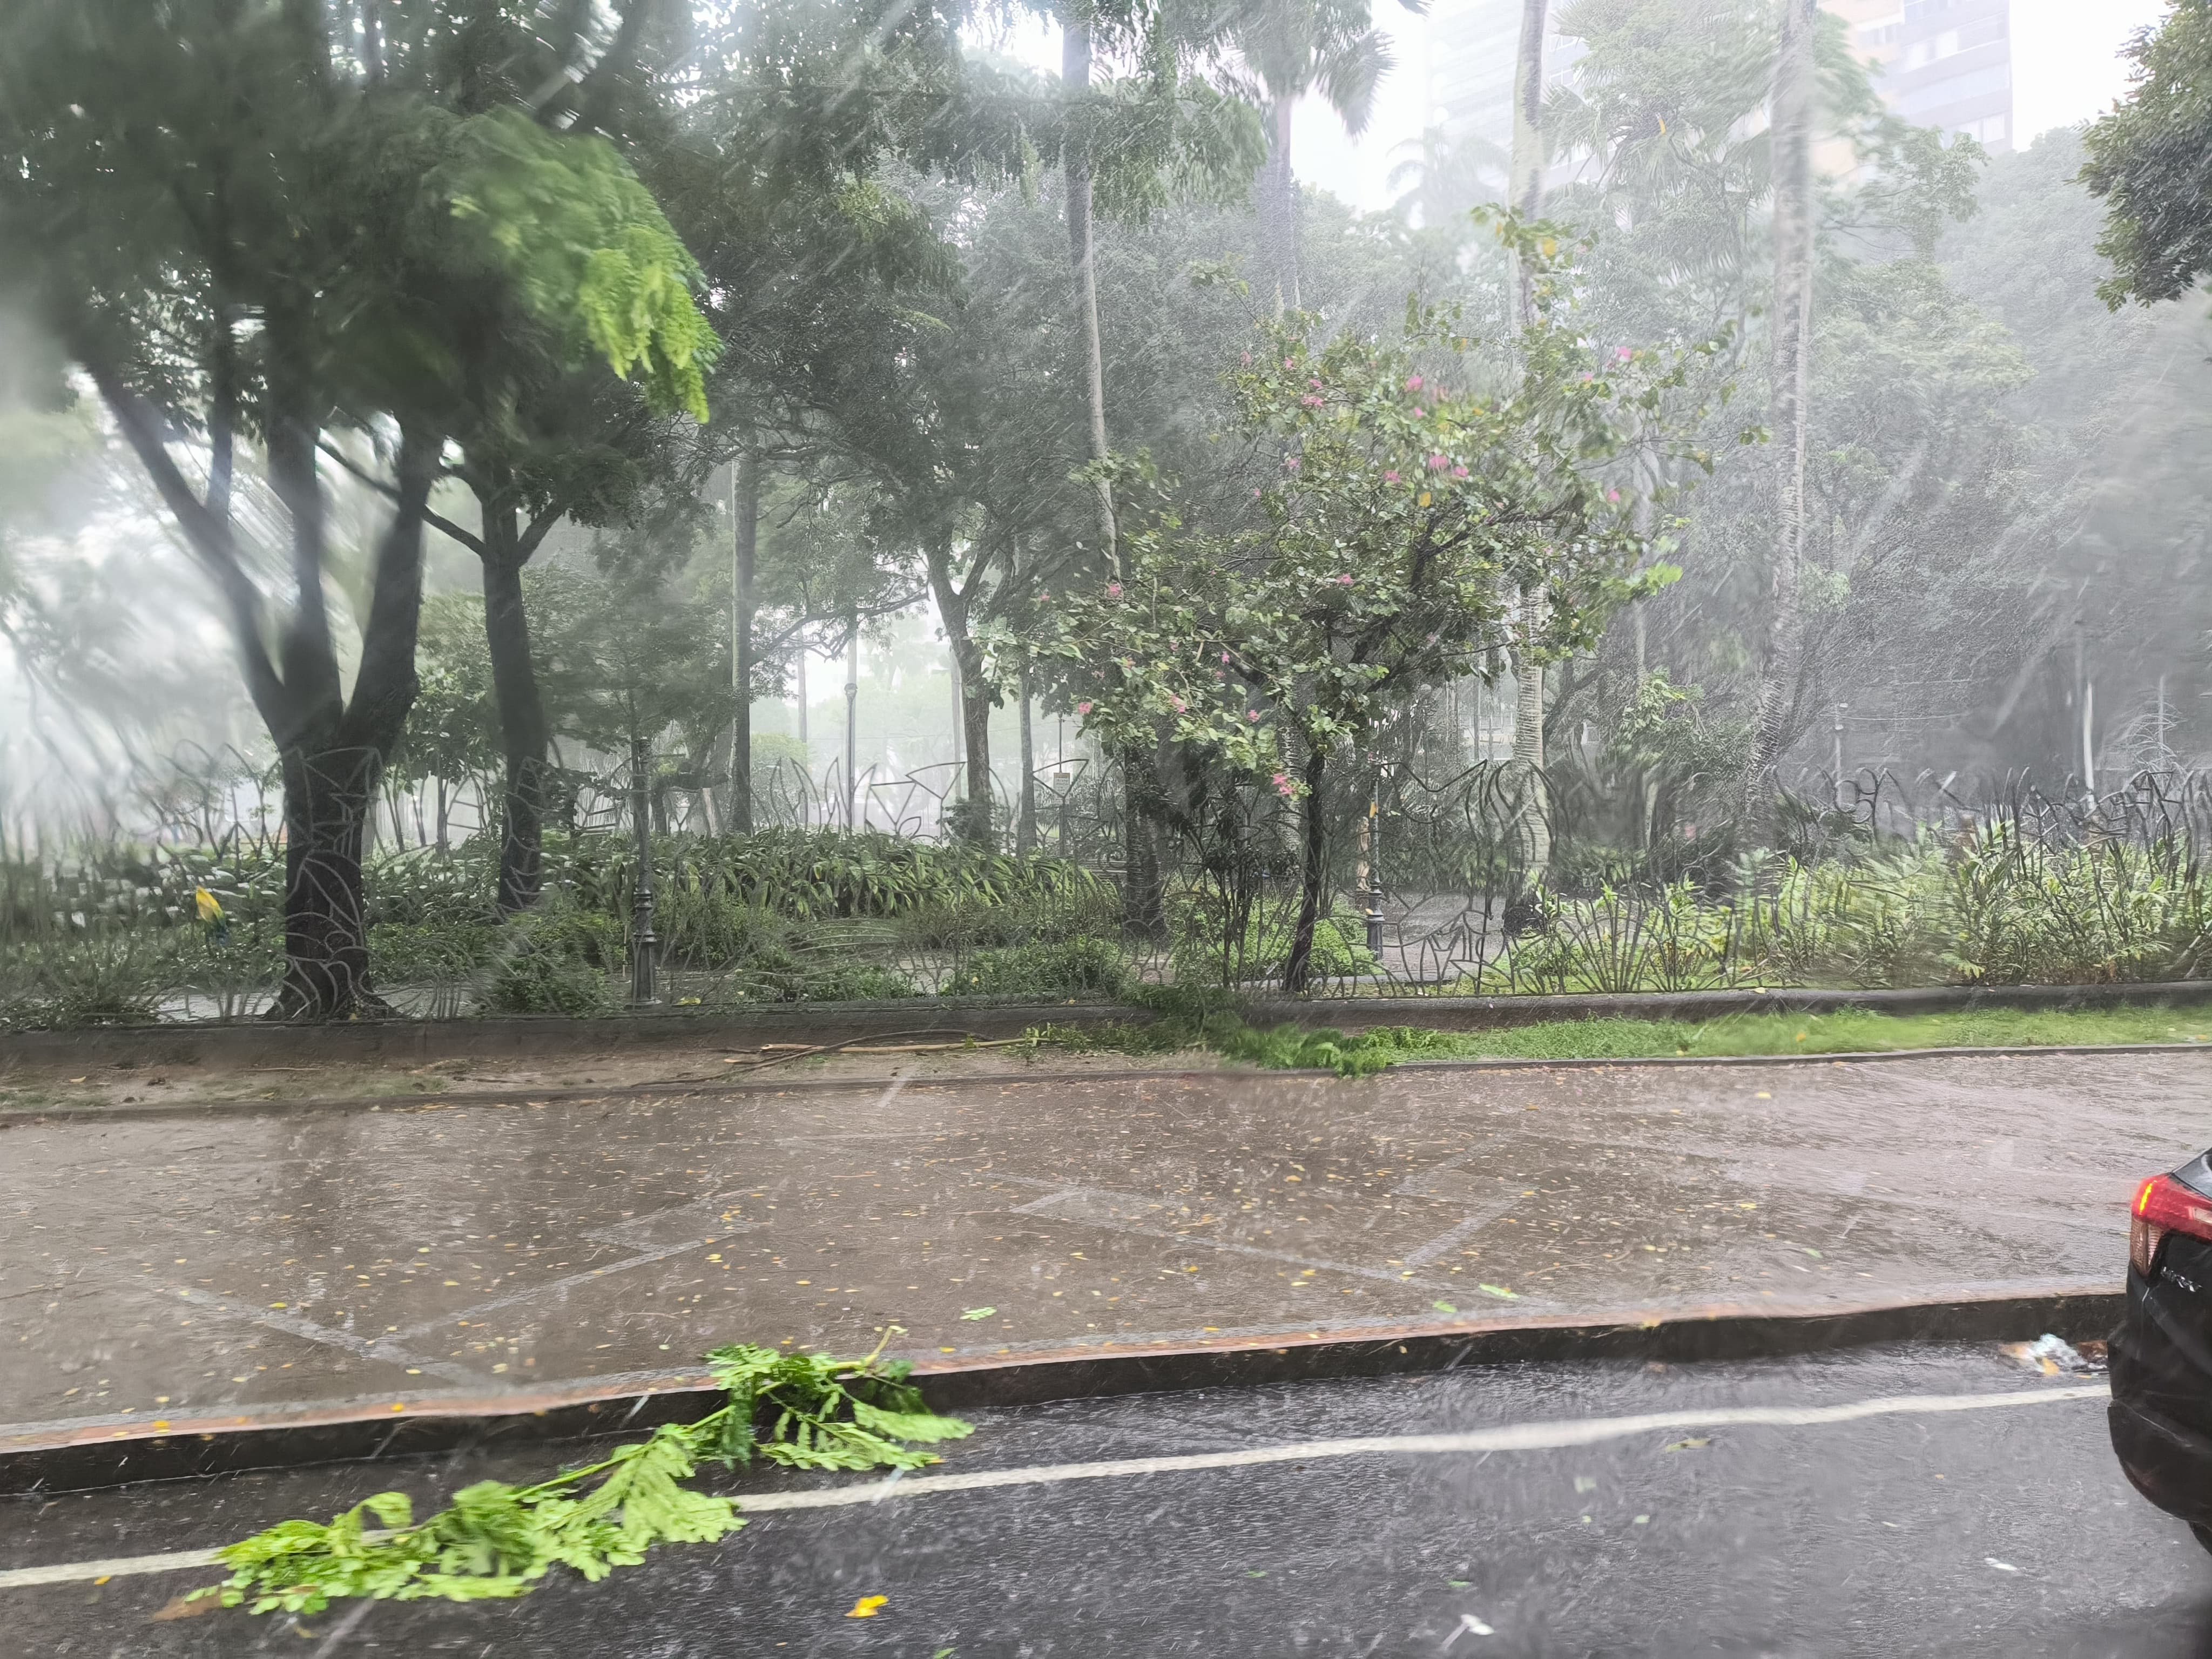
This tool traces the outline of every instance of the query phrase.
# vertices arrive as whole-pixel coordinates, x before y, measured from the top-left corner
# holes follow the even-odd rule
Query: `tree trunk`
[[[732,611],[733,699],[728,826],[731,834],[750,835],[753,831],[751,753],[751,690],[754,665],[755,581],[758,519],[762,485],[758,456],[748,448],[737,457],[732,476]]]
[[[1776,534],[1757,651],[1758,701],[1751,763],[1746,775],[1741,822],[1745,837],[1771,841],[1778,792],[1777,769],[1788,743],[1802,632],[1800,592],[1806,529],[1806,466],[1813,256],[1811,127],[1814,88],[1814,43],[1817,28],[1817,0],[1784,0],[1773,103],[1775,287],[1771,380],[1771,425],[1775,434]]]
[[[1087,447],[1091,461],[1103,463],[1109,454],[1103,375],[1103,349],[1097,299],[1090,151],[1087,131],[1079,125],[1066,146],[1064,161],[1066,215],[1082,360],[1081,373],[1085,398]],[[1090,23],[1070,8],[1063,18],[1063,92],[1072,100],[1088,94],[1093,46]],[[1102,477],[1094,483],[1099,542],[1110,570],[1119,574],[1116,518],[1110,483]]]
[[[441,446],[434,438],[408,433],[398,453],[395,516],[376,550],[360,659],[351,695],[328,725],[313,717],[279,738],[287,840],[285,927],[287,968],[273,1013],[287,1018],[341,1018],[390,1012],[369,986],[362,854],[366,833],[386,763],[399,739],[418,687],[415,665],[422,588],[423,516]],[[316,632],[311,625],[293,630],[292,650],[310,683],[322,679],[324,666],[301,661]],[[310,462],[291,490],[320,492]],[[304,587],[306,573],[320,551],[297,548]],[[295,519],[295,540],[319,532],[319,517],[309,526]]]
[[[284,751],[281,758],[286,837],[285,972],[275,1012],[286,1018],[339,1018],[391,1012],[370,989],[362,866],[367,819],[383,757],[366,746]]]
[[[524,558],[517,544],[512,507],[486,510],[482,568],[487,641],[501,737],[505,776],[496,903],[501,915],[514,915],[534,905],[542,886],[542,836],[547,781],[548,726],[532,659],[520,579]]]
[[[964,633],[954,646],[957,662],[962,733],[965,754],[965,796],[958,830],[963,838],[984,846],[995,846],[994,807],[990,757],[989,719],[992,704],[981,652]]]
[[[1542,50],[1547,25],[1547,0],[1524,0],[1514,84],[1514,120],[1510,161],[1510,178],[1509,188],[1510,204],[1522,215],[1534,217],[1541,209],[1544,164],[1540,125],[1543,76]],[[1522,285],[1523,321],[1528,320],[1525,281]]]
[[[1292,118],[1295,99],[1284,94],[1275,97],[1266,111],[1270,130],[1269,149],[1258,181],[1257,206],[1264,255],[1274,272],[1276,313],[1301,308],[1297,217],[1297,188],[1292,167]]]
[[[1318,750],[1309,755],[1303,771],[1306,793],[1304,799],[1300,899],[1291,947],[1284,969],[1283,985],[1286,994],[1304,994],[1310,983],[1314,938],[1322,900],[1326,871],[1326,846],[1323,788],[1328,757]]]
[[[1546,621],[1547,599],[1540,589],[1527,588],[1520,595],[1527,640],[1516,656],[1516,702],[1513,769],[1521,793],[1519,815],[1526,874],[1530,884],[1541,884],[1547,873],[1551,847],[1548,797],[1545,776],[1544,720],[1545,672],[1534,647]],[[1542,54],[1548,0],[1524,0],[1515,82],[1510,190],[1512,206],[1531,218],[1542,210],[1544,162],[1540,120],[1543,76]],[[1522,327],[1533,326],[1535,320],[1532,286],[1525,266],[1518,272],[1516,300]]]
[[[1520,794],[1518,805],[1525,873],[1531,884],[1540,884],[1547,877],[1551,850],[1548,794],[1545,773],[1545,667],[1533,648],[1533,639],[1542,625],[1543,595],[1531,590],[1523,593],[1524,617],[1532,643],[1525,646],[1516,655],[1516,699],[1512,769]]]

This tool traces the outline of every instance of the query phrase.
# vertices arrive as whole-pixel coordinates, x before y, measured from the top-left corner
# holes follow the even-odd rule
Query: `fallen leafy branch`
[[[418,1523],[404,1493],[379,1492],[327,1523],[289,1520],[216,1553],[233,1576],[193,1597],[220,1596],[222,1606],[313,1614],[338,1598],[472,1601],[522,1596],[556,1565],[566,1565],[592,1582],[641,1560],[655,1542],[710,1542],[746,1524],[733,1499],[700,1492],[686,1485],[702,1464],[749,1465],[756,1456],[791,1468],[817,1470],[911,1469],[939,1461],[916,1446],[966,1437],[969,1425],[928,1412],[904,1362],[882,1360],[878,1352],[856,1361],[734,1344],[705,1357],[728,1401],[695,1423],[666,1425],[601,1461],[526,1487],[489,1480],[461,1489],[449,1507]]]

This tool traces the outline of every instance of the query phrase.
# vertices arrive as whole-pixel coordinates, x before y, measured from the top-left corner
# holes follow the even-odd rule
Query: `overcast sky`
[[[2081,122],[2103,112],[2126,90],[2126,70],[2118,53],[2136,30],[2156,24],[2168,9],[2167,0],[2011,0],[2015,129],[2023,144],[2050,128]],[[1316,100],[1307,100],[1296,114],[1294,162],[1299,176],[1370,210],[1388,204],[1388,173],[1422,127],[1422,102],[1411,76],[1423,58],[1426,22],[1389,0],[1376,0],[1376,21],[1395,40],[1401,70],[1384,84],[1371,125],[1356,143],[1348,137],[1333,113]],[[1007,51],[1039,67],[1058,72],[1057,32],[1033,24],[1007,43]],[[1438,9],[1449,8],[1454,0],[1434,0]]]

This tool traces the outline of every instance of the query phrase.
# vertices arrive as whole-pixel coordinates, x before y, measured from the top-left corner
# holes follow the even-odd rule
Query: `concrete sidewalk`
[[[12,1338],[0,1351],[0,1449],[304,1417],[438,1410],[442,1401],[550,1399],[696,1379],[702,1351],[733,1340],[863,1352],[894,1322],[893,1349],[931,1365],[968,1366],[1033,1357],[1453,1329],[1478,1321],[1676,1317],[1719,1307],[1814,1309],[2118,1285],[2132,1184],[2212,1143],[2212,1071],[2190,1054],[1389,1074],[1364,1081],[1231,1073],[1173,1078],[899,1079],[843,1088],[465,1103],[9,1123],[0,1129],[0,1285]]]

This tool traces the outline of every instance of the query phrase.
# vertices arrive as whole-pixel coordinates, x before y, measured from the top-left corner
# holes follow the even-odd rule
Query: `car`
[[[2200,1543],[2212,1551],[2212,1152],[2208,1151],[2172,1171],[2143,1181],[2131,1205],[2125,1320],[2110,1344],[2110,1430],[2115,1450],[2130,1480],[2149,1502],[2188,1523]]]

